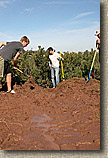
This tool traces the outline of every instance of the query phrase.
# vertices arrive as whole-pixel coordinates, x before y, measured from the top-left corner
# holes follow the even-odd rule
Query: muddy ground
[[[66,81],[62,82],[54,89],[50,88],[51,89],[46,89],[38,86],[37,84],[33,85],[32,83],[26,82],[23,86],[17,85],[13,87],[16,92],[16,94],[10,94],[3,91],[0,92],[0,148],[3,150],[100,150],[100,82],[92,78],[88,83],[83,79],[73,78]]]

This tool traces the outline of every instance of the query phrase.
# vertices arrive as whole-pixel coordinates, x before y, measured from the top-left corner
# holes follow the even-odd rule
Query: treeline
[[[39,46],[37,51],[31,51],[33,50],[27,51],[25,51],[24,54],[19,57],[17,66],[20,69],[25,73],[29,75],[32,75],[35,81],[38,85],[43,87],[45,88],[52,87],[51,76],[49,66],[49,56],[48,52],[44,50],[45,49],[40,47],[42,46]],[[87,78],[89,73],[95,50],[91,49],[90,53],[89,51],[74,53],[76,52],[61,52],[63,53],[62,56],[64,59],[63,63],[64,73],[65,80],[66,80],[73,77],[86,78]],[[13,82],[15,82],[18,84],[23,84],[26,80],[27,82],[28,78],[16,70],[13,69],[12,72],[13,76],[12,77]],[[99,80],[100,78],[99,58],[99,54],[97,54],[94,65],[94,72],[95,78]],[[60,83],[63,79],[62,76],[62,72],[60,68]],[[60,67],[61,69],[61,65],[60,63]],[[58,53],[60,53],[59,51]],[[13,61],[12,62],[13,64]]]

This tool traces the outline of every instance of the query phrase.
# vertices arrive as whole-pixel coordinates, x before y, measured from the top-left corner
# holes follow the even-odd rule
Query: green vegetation
[[[49,67],[49,56],[48,52],[44,50],[45,49],[40,47],[42,46],[39,46],[37,51],[31,51],[33,50],[27,51],[25,51],[24,54],[19,57],[17,66],[20,69],[25,73],[29,75],[32,75],[37,84],[45,88],[52,87],[50,70]],[[62,52],[65,54],[61,56],[65,59],[64,60],[63,62],[65,81],[66,80],[73,77],[83,78],[87,78],[89,73],[95,50],[91,49],[91,52],[88,51],[75,53],[76,52]],[[18,83],[16,84],[21,84],[28,80],[28,78],[16,70],[12,70],[13,74],[12,78],[14,82]],[[94,65],[94,70],[95,78],[99,80],[100,78],[99,59],[99,54],[97,54]],[[61,68],[60,70],[60,81],[64,80],[62,79]]]
[[[96,113],[96,118],[100,119],[100,113],[98,113],[97,115]]]

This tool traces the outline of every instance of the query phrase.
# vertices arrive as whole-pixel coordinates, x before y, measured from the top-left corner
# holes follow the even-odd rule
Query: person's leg
[[[0,55],[0,89],[2,89],[2,81],[4,68],[4,60]]]
[[[56,82],[56,87],[58,85],[59,81],[59,67],[56,67],[55,70]]]
[[[4,66],[4,60],[0,55],[0,78],[3,78]]]
[[[11,89],[11,73],[8,73],[6,77],[7,86],[7,90],[10,91]]]
[[[10,93],[15,93],[15,91],[10,88],[12,88],[11,85],[11,70],[9,62],[5,61],[4,68],[4,74],[6,74],[6,78],[7,86],[7,92]]]
[[[51,68],[51,78],[53,86],[53,88],[55,88],[55,84],[54,75],[54,68]]]

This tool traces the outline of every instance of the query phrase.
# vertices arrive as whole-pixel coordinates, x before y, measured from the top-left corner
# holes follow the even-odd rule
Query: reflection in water
[[[49,131],[47,130],[52,126],[54,125],[50,125],[50,121],[53,119],[51,118],[46,114],[41,115],[43,116],[34,116],[31,120],[31,127],[33,128],[37,128],[36,132],[31,131],[26,135],[24,137],[24,143],[26,143],[26,145],[31,146],[31,143],[28,143],[34,141],[44,145],[43,148],[52,148],[54,150],[60,150],[60,148],[58,144],[54,142],[55,140],[56,139],[52,136],[45,133]],[[45,142],[45,146],[44,144]]]
[[[47,121],[51,121],[53,119],[51,118],[46,114],[41,115],[43,116],[34,116],[31,121],[33,123],[34,122],[39,123],[43,123]]]
[[[47,132],[50,126],[50,124],[49,123],[45,123],[52,120],[52,118],[51,118],[46,114],[45,113],[41,116],[34,116],[31,121],[33,123],[34,123],[36,124],[31,127],[41,127],[45,129],[41,130],[45,133]]]
[[[57,120],[56,125],[54,122],[54,124],[52,123],[54,120],[46,114],[41,115],[37,112],[35,112],[35,116],[32,117],[30,126],[31,128],[32,129],[28,131],[26,135],[24,135],[24,141],[23,145],[25,144],[30,147],[31,146],[33,146],[33,144],[38,144],[38,148],[39,147],[44,150],[45,149],[59,150],[61,149],[61,145],[60,144],[63,144],[75,142],[79,142],[79,140],[81,136],[79,131],[73,131],[73,128],[69,126],[68,128],[64,129],[62,129],[62,126],[58,123],[63,123],[62,122],[70,120],[70,118],[71,114],[68,113],[61,118],[61,115],[57,117],[59,118],[60,117],[59,122],[58,122],[58,118]],[[55,136],[60,136],[62,139],[61,138],[60,143],[59,145],[57,142],[55,138]],[[71,138],[71,139],[67,137],[70,136]]]

